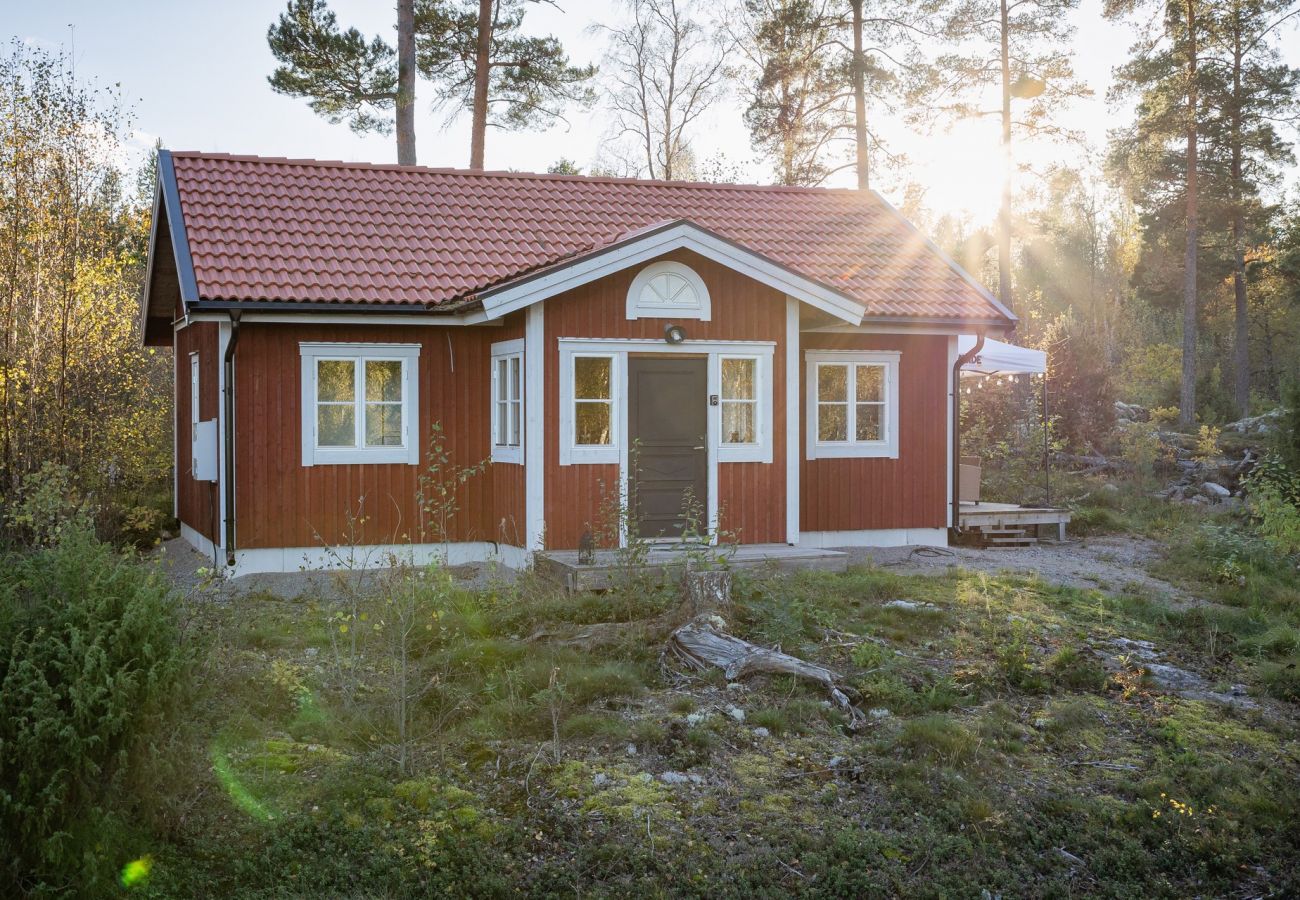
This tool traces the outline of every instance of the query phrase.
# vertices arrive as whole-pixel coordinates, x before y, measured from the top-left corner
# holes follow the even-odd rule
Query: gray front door
[[[680,537],[688,527],[684,512],[690,497],[700,520],[695,526],[702,530],[707,527],[707,359],[700,357],[630,357],[628,363],[629,385],[629,436],[632,448],[629,478],[632,510],[641,537]]]

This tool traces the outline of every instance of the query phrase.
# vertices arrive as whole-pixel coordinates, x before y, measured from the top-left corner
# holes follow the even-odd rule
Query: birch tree
[[[596,30],[607,34],[608,48],[605,60],[610,104],[615,117],[617,136],[634,140],[637,169],[654,179],[678,179],[691,176],[690,142],[697,126],[725,91],[729,57],[733,48],[731,38],[721,29],[692,15],[685,0],[631,0],[625,5],[631,21],[619,26],[598,25]]]

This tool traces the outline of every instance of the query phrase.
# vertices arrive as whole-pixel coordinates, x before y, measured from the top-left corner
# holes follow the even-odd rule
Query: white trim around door
[[[637,339],[559,338],[559,449],[561,465],[619,464],[620,497],[626,502],[630,467],[627,404],[627,359],[632,354],[692,355],[708,358],[707,389],[709,407],[707,425],[707,517],[709,529],[715,540],[719,524],[718,468],[720,463],[745,460],[772,462],[772,427],[773,362],[775,341],[686,341],[679,344]],[[758,387],[759,446],[745,447],[743,455],[735,452],[742,448],[724,448],[721,442],[721,406],[712,402],[721,395],[721,358],[752,357],[758,361]],[[608,443],[577,445],[575,439],[573,360],[592,357],[611,358],[610,385],[611,423]]]

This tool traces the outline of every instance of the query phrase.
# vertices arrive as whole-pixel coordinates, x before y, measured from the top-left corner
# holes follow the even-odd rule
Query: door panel
[[[628,361],[629,384],[628,401],[629,438],[633,450],[629,480],[634,514],[639,520],[641,537],[680,537],[685,530],[684,505],[688,493],[693,493],[695,504],[703,517],[707,501],[707,359],[695,357],[631,357]]]

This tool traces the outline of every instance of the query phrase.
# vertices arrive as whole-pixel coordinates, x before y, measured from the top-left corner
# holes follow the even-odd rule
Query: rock
[[[1258,416],[1244,418],[1235,422],[1223,426],[1222,432],[1237,433],[1244,435],[1266,435],[1275,431],[1278,427],[1281,419],[1285,414],[1285,409],[1279,408]]]
[[[1231,491],[1227,488],[1215,482],[1208,481],[1201,485],[1201,490],[1206,497],[1216,501],[1222,500],[1231,496]]]
[[[1186,502],[1201,505],[1207,505],[1211,503],[1209,498],[1202,494],[1198,494],[1187,498]]]
[[[758,738],[766,738],[770,736],[770,731],[765,727],[760,726],[753,729],[753,735]]]
[[[881,720],[891,717],[892,713],[889,709],[881,707],[869,709],[868,714],[872,719]]]
[[[629,743],[625,749],[626,754],[630,756],[635,756],[638,754],[638,750],[637,745]]]
[[[673,771],[668,771],[663,773],[659,777],[664,783],[672,785],[679,785],[688,783],[692,780],[685,774]]]
[[[709,714],[703,711],[690,713],[686,717],[686,721],[689,726],[696,726],[707,720]]]
[[[1079,857],[1062,848],[1056,848],[1057,855],[1063,860],[1073,866],[1078,867],[1082,867],[1086,865],[1083,860]]]
[[[610,780],[607,774],[602,772],[594,774],[593,782],[595,787],[603,787],[607,785]]]
[[[1118,486],[1113,483],[1107,482],[1098,489],[1098,493],[1111,494],[1111,495],[1118,494],[1119,490]]]
[[[886,608],[890,608],[911,611],[930,611],[939,609],[933,604],[922,601],[916,601],[901,599],[887,601],[882,605]]]
[[[735,706],[729,706],[726,711],[729,716],[734,720],[738,722],[745,722],[745,713],[743,709]]]
[[[701,785],[706,784],[706,779],[701,775],[694,773],[689,773],[688,777],[692,784]]]
[[[1207,681],[1196,673],[1160,661],[1160,654],[1151,642],[1119,638],[1112,641],[1111,645],[1120,650],[1120,656],[1140,661],[1153,686],[1161,690],[1189,699],[1215,703],[1241,709],[1258,709],[1258,703],[1248,696],[1243,685],[1234,685],[1227,691],[1215,691]],[[1102,662],[1108,669],[1115,670],[1121,666],[1121,660],[1117,657]]]
[[[828,762],[828,768],[835,769],[845,761],[844,757],[838,755],[831,758]]]
[[[733,692],[742,692],[745,690],[745,686],[739,682],[731,682],[726,685],[726,690]]]

